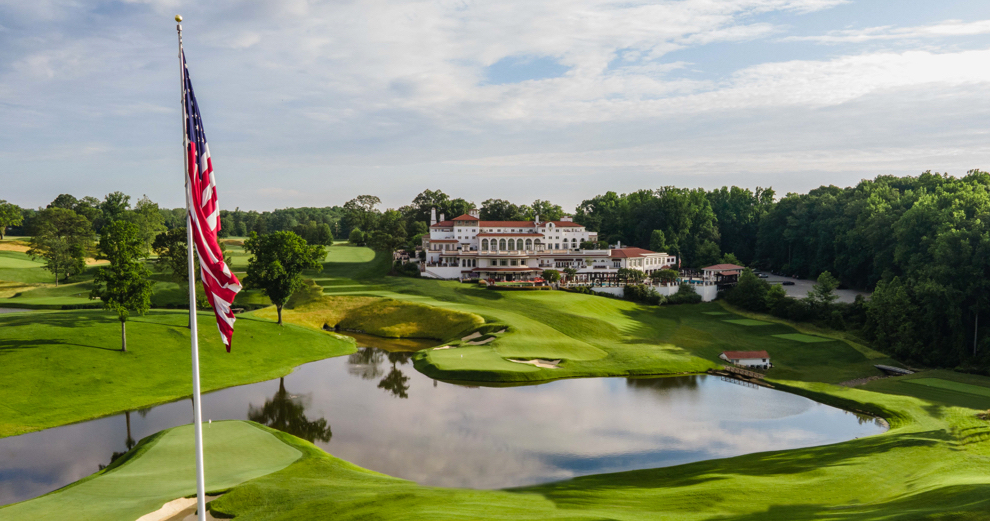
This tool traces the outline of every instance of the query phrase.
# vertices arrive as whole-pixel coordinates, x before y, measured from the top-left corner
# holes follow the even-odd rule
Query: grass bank
[[[174,499],[195,494],[196,488],[192,425],[187,425],[163,431],[144,439],[124,457],[117,460],[105,469],[85,479],[34,500],[0,508],[0,518],[10,521],[48,519],[70,519],[78,521],[133,520],[159,509],[163,504]],[[204,425],[204,449],[207,491],[223,491],[249,480],[283,469],[302,456],[302,452],[273,435],[265,428],[248,422],[222,421]]]
[[[127,324],[128,353],[120,352],[120,326],[115,316],[103,311],[82,310],[72,311],[0,314],[0,355],[4,368],[4,384],[0,389],[0,438],[176,400],[191,395],[188,316],[185,312],[154,311],[144,316],[130,318]],[[351,340],[293,325],[279,327],[270,321],[245,315],[237,322],[232,351],[227,354],[219,339],[213,313],[199,313],[201,375],[203,392],[285,376],[299,364],[352,352],[356,349]]]

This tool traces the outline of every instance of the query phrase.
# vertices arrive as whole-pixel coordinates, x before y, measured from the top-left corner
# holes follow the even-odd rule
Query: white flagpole
[[[187,245],[189,304],[189,323],[191,344],[194,420],[197,485],[197,515],[199,521],[205,521],[205,481],[201,416],[201,402],[196,305],[193,240],[191,219],[192,205],[192,197],[190,193],[188,163],[188,149],[186,123],[187,116],[185,88],[186,86],[185,69],[182,59],[182,31],[181,24],[177,23],[180,65],[180,73],[183,114],[183,161],[185,173],[186,200],[187,210]],[[175,21],[180,23],[183,17],[176,15]]]

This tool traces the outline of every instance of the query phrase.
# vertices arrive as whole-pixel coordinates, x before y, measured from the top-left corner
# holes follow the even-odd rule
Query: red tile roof
[[[454,224],[454,222],[450,220],[445,220],[431,226],[432,227],[452,227]]]
[[[770,359],[769,354],[764,350],[762,351],[727,351],[722,353],[728,360],[741,359]]]
[[[657,253],[646,249],[631,247],[628,248],[612,249],[611,254],[612,258],[635,258]]]
[[[739,270],[745,269],[745,267],[732,264],[715,264],[717,265],[710,266],[702,269],[706,271],[712,270],[710,271]]]
[[[464,214],[453,219],[453,221],[479,221],[479,218],[472,216],[468,214]]]
[[[534,223],[531,221],[480,221],[479,224],[480,227],[510,227],[534,228]]]

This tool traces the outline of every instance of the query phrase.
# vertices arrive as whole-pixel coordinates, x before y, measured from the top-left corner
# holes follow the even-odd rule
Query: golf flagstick
[[[189,165],[187,157],[189,144],[186,130],[188,113],[186,105],[186,91],[185,66],[183,57],[182,38],[181,16],[176,15],[179,50],[182,103],[183,133],[183,161],[185,173],[186,206],[187,214],[187,254],[189,298],[189,324],[191,343],[192,370],[195,446],[197,489],[197,516],[199,521],[205,521],[205,481],[201,416],[201,405],[197,322],[196,317],[196,302],[194,256],[192,224],[193,201],[190,184]]]

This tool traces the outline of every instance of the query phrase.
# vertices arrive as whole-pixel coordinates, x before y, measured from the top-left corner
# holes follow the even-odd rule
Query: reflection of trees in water
[[[125,444],[126,449],[121,452],[113,452],[108,464],[98,464],[99,470],[103,470],[120,457],[125,454],[136,445],[136,441],[133,439],[131,431],[130,411],[126,411],[125,414],[126,433]],[[142,417],[144,417],[150,409],[138,410]]]
[[[678,389],[697,389],[699,385],[699,378],[696,374],[691,376],[666,377],[662,378],[627,378],[627,387],[635,389],[650,390],[658,392],[662,394],[668,391]]]
[[[332,434],[331,429],[325,418],[310,421],[305,415],[305,405],[301,397],[289,394],[284,387],[284,378],[281,378],[278,390],[272,398],[265,401],[264,405],[259,408],[249,404],[248,419],[250,420],[293,435],[311,442],[318,440],[324,442],[330,441]]]
[[[384,352],[379,349],[367,347],[362,347],[348,357],[348,372],[365,380],[371,380],[379,377],[384,373],[379,366],[384,359]]]
[[[399,398],[408,398],[407,392],[410,388],[408,384],[409,378],[397,366],[409,363],[413,354],[409,352],[387,352],[376,348],[364,347],[349,356],[348,361],[349,365],[348,372],[367,380],[375,379],[385,374],[384,378],[379,381],[377,387],[386,391]],[[387,360],[392,366],[387,375],[380,365]]]

